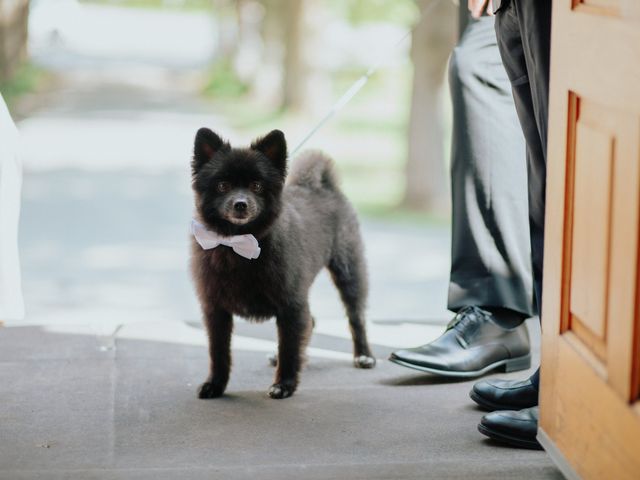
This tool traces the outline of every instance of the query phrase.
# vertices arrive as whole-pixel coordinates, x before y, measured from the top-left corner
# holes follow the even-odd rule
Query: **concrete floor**
[[[374,346],[380,360],[376,370],[366,371],[353,369],[348,359],[349,341],[329,335],[314,335],[309,363],[303,373],[300,389],[292,398],[280,401],[270,399],[265,392],[273,376],[264,351],[255,351],[245,345],[234,346],[234,369],[226,397],[215,400],[197,400],[195,391],[208,372],[203,330],[199,326],[176,323],[148,323],[141,329],[159,340],[139,340],[140,326],[123,327],[111,337],[67,332],[51,327],[13,327],[0,329],[0,479],[225,479],[248,478],[273,479],[415,479],[422,478],[543,479],[562,478],[544,452],[521,450],[496,445],[475,431],[481,413],[467,396],[473,382],[454,382],[408,370],[385,361],[390,347]],[[268,348],[275,337],[273,324],[255,325],[237,322],[237,336],[253,338]],[[321,352],[343,353],[334,358]]]

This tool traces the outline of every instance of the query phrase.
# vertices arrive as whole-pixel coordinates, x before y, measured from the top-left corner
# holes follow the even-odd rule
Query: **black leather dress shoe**
[[[490,413],[484,416],[478,426],[478,430],[483,434],[495,440],[516,447],[542,450],[542,448],[536,438],[538,423],[538,406],[517,411],[498,411]]]
[[[531,362],[529,336],[524,323],[513,329],[504,329],[495,323],[490,313],[474,306],[462,308],[450,323],[443,335],[430,343],[416,348],[400,350],[391,354],[389,360],[397,364],[425,372],[446,376],[459,377],[476,377],[498,368],[510,372],[529,368]]]
[[[517,381],[493,379],[478,382],[474,385],[469,395],[478,405],[485,409],[490,411],[497,410],[518,410],[533,407],[538,405],[538,391],[532,384],[531,380]]]

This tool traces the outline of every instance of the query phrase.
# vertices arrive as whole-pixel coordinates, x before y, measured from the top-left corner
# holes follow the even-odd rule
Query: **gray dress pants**
[[[548,115],[549,72],[551,15],[551,0],[503,0],[496,15],[496,30],[501,56],[512,86],[517,113],[527,142],[527,154],[529,213],[532,260],[536,303],[538,311],[542,311],[542,297],[546,179],[546,158]],[[539,369],[529,378],[535,387],[539,389]]]
[[[454,312],[467,305],[507,308],[527,316],[533,316],[533,301],[527,195],[527,174],[525,162],[525,143],[515,110],[510,83],[500,57],[494,27],[494,17],[485,16],[475,20],[470,18],[467,8],[467,2],[461,1],[460,16],[467,22],[459,41],[450,58],[449,78],[453,109],[453,122],[451,164],[452,202],[452,260],[448,301],[448,308]]]
[[[526,139],[527,149],[528,190],[532,261],[537,309],[541,312],[544,245],[544,231],[546,180],[546,155],[548,114],[551,0],[503,0],[496,16],[496,30],[501,56],[512,86],[514,100],[520,123]],[[505,138],[500,136],[498,143]]]

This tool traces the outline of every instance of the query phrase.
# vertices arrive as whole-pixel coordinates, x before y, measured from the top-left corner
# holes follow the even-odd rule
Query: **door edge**
[[[538,427],[537,439],[564,477],[569,480],[581,480],[581,478],[573,468],[567,461],[564,456],[551,439],[542,428]]]

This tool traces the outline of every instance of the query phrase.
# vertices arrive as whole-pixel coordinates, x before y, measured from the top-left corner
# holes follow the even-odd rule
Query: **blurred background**
[[[20,238],[28,323],[119,325],[129,322],[170,319],[197,321],[199,317],[187,275],[188,225],[192,208],[188,165],[196,128],[208,126],[233,142],[242,144],[277,127],[285,132],[292,150],[340,97],[372,64],[380,67],[360,93],[304,146],[326,150],[337,162],[346,192],[362,215],[372,280],[371,315],[374,321],[422,319],[439,325],[445,317],[449,251],[449,193],[448,164],[450,117],[446,78],[447,60],[457,36],[457,6],[447,0],[355,0],[0,0],[0,89],[20,129],[24,145],[24,185]],[[314,289],[316,316],[342,317],[341,308],[326,277]],[[386,332],[381,340],[394,345]]]

